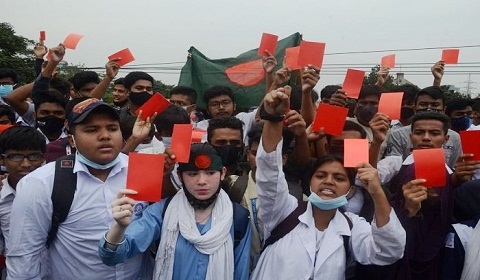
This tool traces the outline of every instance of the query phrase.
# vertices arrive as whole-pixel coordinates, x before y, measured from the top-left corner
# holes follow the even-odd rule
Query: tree
[[[365,75],[363,84],[366,85],[375,85],[377,81],[377,73],[378,73],[380,69],[380,65],[377,65],[372,68],[371,67],[371,71],[366,77]],[[392,75],[389,75],[384,85],[382,86],[384,90],[388,90],[392,89],[395,85],[393,84],[394,78]]]
[[[467,94],[463,94],[451,88],[454,88],[450,85],[441,85],[440,87],[443,92],[444,92],[445,96],[445,101],[447,102],[452,99],[463,98],[468,99],[472,99],[470,98],[472,97]]]
[[[156,80],[154,81],[153,90],[154,92],[158,92],[162,93],[163,96],[168,97],[169,97],[171,89],[175,86],[173,85],[167,85],[162,82],[158,80]]]
[[[26,83],[33,81],[35,79],[33,47],[35,42],[24,37],[15,34],[13,27],[8,23],[2,22],[4,23],[0,23],[0,69],[10,69],[15,71],[18,75],[21,82]]]

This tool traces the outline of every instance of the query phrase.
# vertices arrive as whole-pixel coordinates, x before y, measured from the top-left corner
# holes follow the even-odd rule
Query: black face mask
[[[237,147],[230,145],[226,145],[224,146],[214,146],[222,160],[223,165],[226,166],[230,166],[234,164],[240,160],[242,156],[243,151],[243,147]]]
[[[368,125],[368,124],[373,118],[377,112],[378,110],[378,106],[367,105],[365,106],[358,106],[357,108],[357,112],[356,116],[360,123],[365,124],[363,125]]]
[[[140,106],[147,102],[153,95],[145,91],[143,92],[131,92],[129,96],[130,101],[133,105],[138,106]]]
[[[406,107],[402,107],[401,110],[401,114],[400,118],[406,120],[404,119],[408,119],[411,118],[414,114],[414,110],[411,108]]]
[[[423,112],[432,112],[443,113],[443,111],[439,109],[427,108],[425,109],[421,109],[416,111],[416,113]]]
[[[185,195],[188,201],[194,209],[204,210],[205,209],[213,203],[214,203],[217,198],[221,188],[220,189],[220,185],[217,190],[210,198],[203,200],[198,199],[194,197],[191,193],[189,193],[186,187],[183,188],[184,192]]]
[[[64,120],[52,115],[47,116],[39,118],[36,119],[37,125],[38,128],[46,135],[50,135],[61,132],[61,130],[64,126]]]

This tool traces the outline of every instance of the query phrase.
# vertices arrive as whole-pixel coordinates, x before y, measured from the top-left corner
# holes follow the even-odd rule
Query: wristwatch
[[[260,111],[259,115],[261,119],[266,120],[272,122],[281,122],[284,120],[285,116],[286,115],[272,115],[266,112],[266,111],[263,105],[260,107]]]

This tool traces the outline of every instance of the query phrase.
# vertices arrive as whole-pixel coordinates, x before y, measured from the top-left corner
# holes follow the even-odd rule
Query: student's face
[[[184,185],[187,190],[191,194],[196,198],[200,200],[204,200],[208,199],[214,195],[217,191],[220,186],[220,181],[224,179],[225,173],[225,167],[221,170],[223,171],[209,170],[185,171],[180,174]]]
[[[4,115],[0,117],[0,125],[13,125],[13,124],[10,120],[7,115]]]
[[[5,78],[0,78],[0,85],[14,85],[15,83],[11,77],[3,77]]]
[[[420,120],[415,122],[410,136],[413,147],[413,149],[420,149],[441,148],[444,143],[448,140],[448,136],[444,130],[442,122],[438,120]]]
[[[431,96],[427,95],[419,95],[415,104],[415,110],[416,112],[420,111],[424,111],[428,109],[435,110],[435,111],[444,112],[444,105],[442,100],[440,99],[433,99]]]
[[[471,106],[468,106],[464,108],[459,110],[452,110],[449,117],[453,119],[454,118],[469,117],[473,117],[473,110]]]
[[[339,156],[343,156],[344,150],[344,139],[362,139],[362,136],[360,132],[352,130],[353,131],[342,131],[342,135],[340,136],[332,136],[328,144],[326,145],[326,149],[327,153]]]
[[[196,105],[192,103],[187,95],[179,94],[174,94],[170,96],[170,103],[175,105],[180,106],[186,110],[188,114],[189,114],[194,110],[196,109]]]
[[[147,80],[138,80],[131,86],[130,93],[132,93],[147,92],[151,94],[153,94],[153,86],[151,82]]]
[[[317,168],[312,177],[310,185],[311,187],[311,191],[315,193],[323,199],[332,199],[342,195],[346,194],[350,188],[350,183],[347,172],[343,166],[340,162],[335,161],[326,163]]]
[[[76,147],[82,155],[84,155],[87,159],[100,164],[105,164],[110,162],[116,158],[120,152],[122,147],[122,136],[120,128],[119,121],[114,119],[109,113],[91,113],[85,121],[79,124],[75,125],[73,132]]]
[[[258,142],[252,142],[252,144],[248,147],[248,151],[247,158],[250,168],[253,171],[251,172],[256,172],[256,156],[259,144]]]
[[[43,153],[39,150],[14,150],[10,149],[5,151],[5,156],[0,156],[0,163],[5,166],[9,174],[8,177],[8,181],[11,185],[15,187],[19,180],[42,165],[45,160]],[[23,160],[17,161],[10,159],[14,154],[26,156]],[[26,157],[34,154],[38,160],[30,160]]]
[[[124,102],[128,97],[128,95],[127,91],[123,85],[121,84],[116,84],[115,86],[114,84],[113,95],[113,102],[118,103]]]
[[[61,119],[65,119],[66,117],[65,112],[65,108],[60,105],[61,104],[55,103],[54,103],[47,102],[40,104],[39,108],[36,110],[35,117],[38,118],[46,117],[50,115],[56,116],[57,117]]]
[[[229,128],[220,128],[212,131],[212,136],[209,143],[210,145],[218,147],[230,145],[236,147],[242,147],[243,145],[243,137],[241,134],[240,130],[233,129]]]
[[[82,86],[77,92],[78,96],[82,97],[86,97],[90,95],[90,94],[93,90],[98,84],[94,82],[90,82]]]
[[[207,109],[212,118],[217,118],[221,117],[232,116],[234,112],[235,108],[235,105],[232,100],[228,95],[220,95],[209,100],[208,104],[207,105]]]

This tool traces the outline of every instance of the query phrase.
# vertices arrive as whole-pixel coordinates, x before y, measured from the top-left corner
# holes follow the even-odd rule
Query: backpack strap
[[[232,202],[241,203],[243,197],[247,187],[248,183],[248,175],[240,175],[234,183],[228,190],[228,194]]]
[[[269,245],[273,244],[277,241],[282,238],[291,231],[298,225],[300,221],[299,221],[298,217],[306,211],[308,203],[305,201],[298,201],[298,205],[296,209],[292,212],[273,229],[270,236],[266,240],[262,250],[262,253]]]
[[[238,203],[232,201],[233,211],[234,233],[234,248],[236,248],[244,237],[247,231],[250,220],[249,211],[244,207]]]
[[[343,239],[344,246],[347,257],[347,260],[350,252],[350,249],[349,244],[350,236],[346,235],[342,235]],[[343,216],[344,216],[348,223],[350,230],[352,230],[353,226],[353,224],[351,220],[348,216],[346,216],[344,212],[341,212]]]
[[[47,248],[48,248],[55,238],[60,224],[64,222],[68,215],[74,196],[76,190],[77,176],[73,171],[75,159],[75,154],[62,157],[56,160],[55,167],[55,171],[52,194],[51,196],[53,208],[52,218],[50,231],[49,231],[46,244]]]

